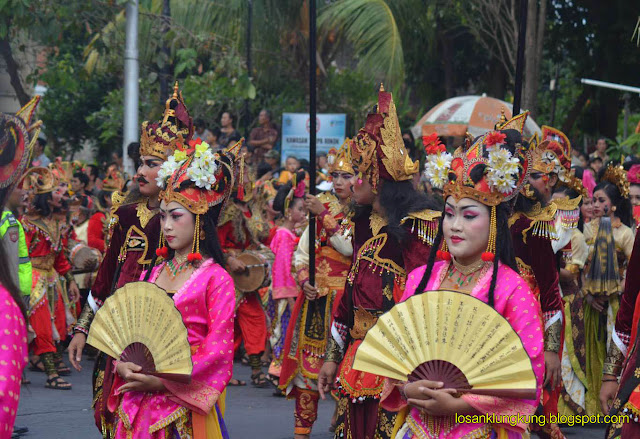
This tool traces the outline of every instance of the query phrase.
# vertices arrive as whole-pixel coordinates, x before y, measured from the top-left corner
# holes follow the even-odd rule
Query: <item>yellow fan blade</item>
[[[404,381],[419,365],[432,360],[443,360],[458,366],[474,389],[535,389],[537,384],[531,361],[519,336],[505,318],[494,309],[475,297],[463,293],[442,290],[426,292],[397,305],[378,319],[377,323],[369,330],[355,357],[353,368],[378,375]]]
[[[165,291],[152,283],[144,282],[132,282],[117,290],[98,311],[92,324],[87,342],[114,358],[119,358],[128,345],[136,342],[144,344],[149,350],[153,358],[157,373],[172,373],[186,375],[190,374],[193,368],[187,330],[181,316],[172,299]]]

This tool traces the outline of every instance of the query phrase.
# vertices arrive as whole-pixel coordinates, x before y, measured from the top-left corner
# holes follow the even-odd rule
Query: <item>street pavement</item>
[[[22,387],[20,403],[16,424],[20,426],[27,426],[30,430],[25,439],[101,439],[93,422],[93,413],[90,407],[91,401],[91,371],[93,364],[85,359],[83,371],[68,377],[74,388],[69,391],[44,389],[45,377],[43,373],[27,371],[26,375],[33,383]],[[249,382],[246,387],[229,387],[228,391],[225,421],[232,439],[288,439],[293,437],[293,417],[294,401],[272,396],[273,389],[256,389]],[[333,437],[328,429],[334,406],[333,401],[320,401],[319,414],[311,439],[329,439]],[[598,426],[590,428],[562,428],[568,438],[585,439],[604,439],[604,426]],[[250,369],[236,364],[234,368],[234,377],[249,381]]]

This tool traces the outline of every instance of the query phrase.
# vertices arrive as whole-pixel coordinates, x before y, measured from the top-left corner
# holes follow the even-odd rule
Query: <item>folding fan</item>
[[[141,373],[158,376],[176,381],[189,382],[193,367],[186,329],[180,313],[176,307],[172,298],[167,295],[166,291],[151,283],[145,282],[131,282],[119,289],[110,297],[106,299],[104,304],[97,312],[91,325],[87,342],[111,357],[136,364],[142,367]]]
[[[478,299],[466,294],[452,291],[441,290],[424,292],[396,305],[378,319],[376,323],[367,333],[355,356],[353,368],[359,370],[402,381],[429,380],[444,382],[444,388],[455,389],[462,393],[471,393],[522,399],[535,399],[537,383],[530,358],[525,350],[521,339],[505,318],[494,309]]]

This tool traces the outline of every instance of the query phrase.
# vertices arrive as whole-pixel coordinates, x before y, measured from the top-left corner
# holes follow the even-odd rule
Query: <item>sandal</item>
[[[261,371],[251,375],[251,381],[253,386],[260,388],[264,388],[269,387],[270,383],[267,378],[265,374]]]
[[[56,376],[48,379],[45,385],[45,388],[53,389],[58,390],[71,390],[72,387],[71,384],[63,380],[60,376]]]
[[[45,371],[44,364],[41,358],[40,357],[37,361],[29,360],[29,370],[32,371],[39,372],[43,372]]]
[[[229,381],[228,386],[246,386],[247,383],[245,381],[233,378]]]
[[[277,377],[271,374],[268,374],[267,379],[274,387],[278,388],[279,384],[279,377]]]
[[[65,365],[64,362],[60,361],[61,362],[56,364],[56,369],[58,373],[59,376],[67,376],[71,375],[71,371],[70,368]]]
[[[276,388],[272,394],[273,396],[278,397],[284,397],[286,396],[284,390],[283,392],[280,388]]]
[[[240,361],[242,365],[248,366],[249,364],[249,358],[247,354],[243,354]]]

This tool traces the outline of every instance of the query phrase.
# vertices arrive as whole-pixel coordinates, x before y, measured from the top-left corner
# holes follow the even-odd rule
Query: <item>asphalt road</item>
[[[22,388],[21,399],[16,424],[29,427],[30,431],[24,439],[97,439],[101,438],[93,422],[93,414],[90,407],[91,399],[91,363],[84,360],[84,370],[80,373],[74,372],[69,381],[74,385],[71,391],[50,390],[44,388],[45,374],[27,371],[27,376],[33,383]],[[249,384],[245,387],[229,387],[225,420],[232,439],[258,438],[265,439],[284,439],[293,437],[293,417],[294,401],[272,396],[273,389],[256,389]],[[321,401],[318,418],[311,439],[329,439],[333,437],[328,429],[334,405],[332,401]],[[567,438],[586,439],[604,439],[604,426],[598,426],[591,428],[562,428]],[[235,366],[236,377],[249,381],[250,370],[246,367]]]

